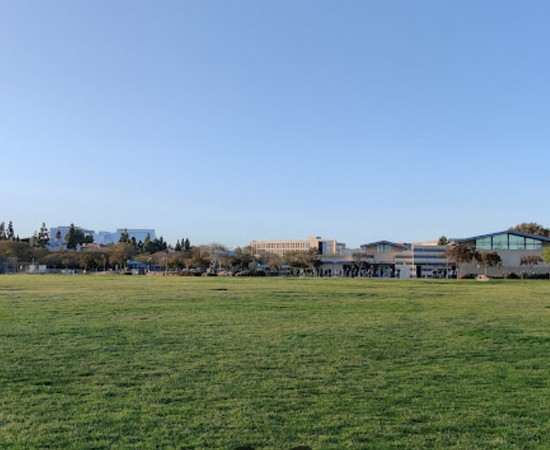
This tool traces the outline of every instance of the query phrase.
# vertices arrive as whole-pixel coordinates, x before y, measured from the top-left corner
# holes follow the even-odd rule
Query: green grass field
[[[289,449],[300,444],[319,449],[451,448],[456,449],[550,449],[550,281],[479,282],[374,280],[67,276],[1,276],[0,281],[0,448],[55,448],[118,449],[141,448],[230,449],[247,444],[259,449]]]

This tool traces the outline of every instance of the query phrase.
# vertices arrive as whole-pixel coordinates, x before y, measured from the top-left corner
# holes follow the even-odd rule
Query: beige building
[[[266,253],[282,256],[286,253],[293,252],[305,252],[314,249],[322,255],[338,254],[345,248],[345,244],[339,243],[335,240],[318,237],[309,237],[303,240],[277,240],[251,241],[250,246],[255,254]]]
[[[436,242],[426,243],[396,243],[384,240],[362,245],[360,249],[348,250],[346,257],[336,258],[322,258],[323,265],[322,269],[332,276],[357,277],[410,278],[445,278],[452,275],[452,265],[445,257],[446,247],[438,246]]]

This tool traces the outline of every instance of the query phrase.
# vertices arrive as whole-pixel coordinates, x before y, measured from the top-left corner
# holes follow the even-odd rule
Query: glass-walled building
[[[123,232],[127,233],[130,239],[134,238],[138,242],[144,242],[148,234],[150,240],[154,240],[156,236],[154,229],[144,229],[120,228],[113,232],[88,230],[80,227],[74,227],[80,230],[86,235],[92,236],[94,243],[101,245],[108,245],[118,243]],[[60,226],[56,227],[50,228],[50,239],[49,246],[50,250],[58,250],[66,248],[65,238],[71,226]]]
[[[479,251],[502,250],[542,250],[544,244],[541,236],[535,236],[523,234],[519,234],[515,232],[502,232],[504,233],[499,233],[482,236],[475,238],[475,248]]]
[[[543,236],[529,234],[511,230],[508,230],[499,232],[476,236],[469,238],[456,240],[455,242],[463,244],[474,249],[478,252],[496,252],[500,257],[503,263],[498,267],[492,267],[487,269],[488,276],[502,276],[506,274],[514,274],[518,275],[523,272],[542,273],[546,273],[550,272],[550,265],[544,264],[541,259],[537,264],[531,265],[522,264],[522,259],[527,256],[538,257],[542,257],[542,253],[545,247],[550,246],[550,238]],[[477,274],[484,273],[485,269],[479,267],[476,263],[460,264],[460,269],[461,275],[470,274]]]

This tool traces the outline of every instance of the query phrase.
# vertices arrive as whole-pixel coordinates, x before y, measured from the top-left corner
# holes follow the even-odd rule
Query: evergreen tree
[[[71,223],[69,229],[69,230],[65,237],[65,243],[67,244],[67,248],[70,249],[75,249],[76,247],[76,228],[73,223]]]
[[[81,229],[74,226],[74,224],[71,224],[69,230],[69,231],[65,237],[65,241],[68,249],[76,249],[78,245],[85,243],[93,243],[93,236],[89,235],[84,235],[84,233]]]
[[[153,254],[155,252],[167,250],[168,247],[162,236],[159,238],[155,238],[152,243],[154,248]]]
[[[48,244],[50,239],[48,230],[45,223],[42,223],[42,225],[39,232],[38,231],[37,242],[37,246],[42,248],[46,248]]]
[[[136,246],[138,253],[143,253],[144,251],[144,243],[140,240],[139,240]]]
[[[151,240],[150,234],[148,233],[145,238],[144,242],[143,243],[143,252],[146,253],[150,254],[155,252],[154,251],[153,244]]]
[[[7,237],[6,236],[5,222],[0,222],[0,240],[6,240]]]
[[[178,252],[181,252],[182,251],[182,247],[179,238],[176,242],[176,244],[174,250]]]
[[[15,236],[14,229],[12,221],[11,220],[8,224],[8,226],[6,234],[6,239],[9,240],[15,240]]]
[[[126,228],[124,229],[120,236],[118,243],[130,243],[130,238]]]

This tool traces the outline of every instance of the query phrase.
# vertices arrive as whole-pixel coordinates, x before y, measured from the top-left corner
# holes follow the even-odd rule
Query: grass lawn
[[[482,284],[474,281],[297,279],[73,276],[0,276],[0,448],[47,448],[122,449],[140,448],[229,449],[248,444],[258,449],[287,449],[303,444],[318,449],[450,448],[457,449],[550,449],[550,281],[497,281]]]

